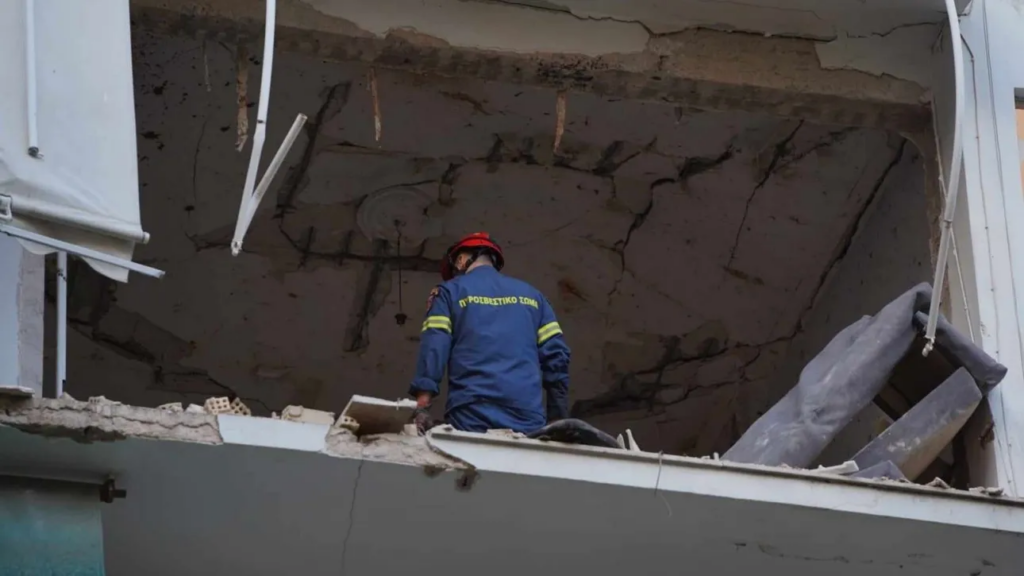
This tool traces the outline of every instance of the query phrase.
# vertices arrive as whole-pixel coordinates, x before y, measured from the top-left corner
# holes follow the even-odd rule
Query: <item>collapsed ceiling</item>
[[[242,255],[232,258],[229,249],[248,156],[246,118],[250,118],[261,64],[251,49],[216,42],[136,32],[134,53],[143,221],[154,239],[138,251],[136,260],[168,271],[165,280],[116,285],[77,265],[71,277],[68,391],[75,396],[99,395],[141,406],[236,394],[263,415],[292,403],[339,412],[353,392],[387,398],[403,396],[413,372],[425,297],[438,280],[439,257],[455,237],[487,229],[506,247],[509,273],[536,285],[551,300],[573,350],[571,397],[573,413],[615,433],[630,425],[644,448],[679,453],[729,444],[773,398],[766,392],[800,326],[893,166],[916,151],[885,131],[825,126],[752,114],[703,112],[663,103],[619,100],[581,93],[567,94],[564,132],[555,151],[557,93],[536,87],[427,77],[284,54],[276,59],[267,149],[277,146],[297,112],[309,115],[309,123],[253,223]],[[733,417],[722,437],[700,438],[718,411]],[[372,76],[379,99],[381,137],[375,138]]]

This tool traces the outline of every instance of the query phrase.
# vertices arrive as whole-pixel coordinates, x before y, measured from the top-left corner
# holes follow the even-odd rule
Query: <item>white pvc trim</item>
[[[545,477],[749,501],[754,501],[984,529],[999,530],[1024,534],[1024,501],[1010,498],[996,498],[959,491],[934,489],[921,486],[845,478],[806,471],[737,464],[728,462],[604,448],[595,448],[456,431],[445,426],[432,429],[427,436],[428,443],[435,451],[467,463],[477,471]]]
[[[287,156],[307,119],[305,115],[299,113],[255,190],[250,196],[244,191],[234,234],[231,244],[232,255],[236,256],[240,253],[244,239],[253,218],[266,192]]]
[[[253,140],[253,145],[243,190],[242,202],[244,207],[253,195],[262,151],[265,141],[267,111],[269,106],[273,64],[276,20],[276,0],[267,0],[266,7],[264,48],[260,90],[260,95],[257,108],[257,120]],[[236,239],[239,232],[239,226],[243,215],[240,210],[239,220],[236,224]],[[232,252],[237,254],[234,239],[232,245]]]
[[[219,432],[225,444],[234,444],[312,452],[323,452],[326,447],[326,437],[331,427],[327,424],[318,424],[227,414],[221,414],[217,416]]]
[[[955,216],[963,154],[962,129],[965,104],[965,81],[962,38],[955,0],[945,0],[953,57],[955,92],[953,138],[949,179],[945,184],[945,209],[943,215],[940,243],[932,287],[932,294],[925,333],[926,343],[922,353],[925,357],[929,354],[934,345],[945,275],[948,264],[953,222]]]
[[[38,114],[36,56],[35,27],[35,0],[25,0],[26,40],[26,83],[28,134],[28,153],[34,157],[38,155]]]

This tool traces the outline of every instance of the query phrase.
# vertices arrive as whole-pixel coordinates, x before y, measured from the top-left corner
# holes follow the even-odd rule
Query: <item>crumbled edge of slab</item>
[[[165,410],[130,406],[97,398],[85,402],[66,397],[58,400],[40,398],[22,399],[0,398],[0,424],[18,429],[24,432],[51,437],[69,438],[77,442],[86,443],[121,440],[128,438],[140,438],[214,444],[223,444],[215,416],[207,414],[176,413]]]
[[[105,442],[136,438],[209,444],[224,444],[219,428],[217,415],[131,406],[107,400],[100,397],[81,402],[68,397],[60,399],[0,397],[0,426],[7,426],[27,433],[57,438],[67,438],[80,443]],[[403,434],[382,434],[358,438],[349,430],[336,425],[330,429],[325,439],[324,455],[419,466],[430,476],[451,470],[464,470],[471,467],[432,449],[423,437]]]
[[[451,470],[464,470],[472,467],[465,463],[433,450],[424,437],[401,434],[385,434],[357,437],[349,430],[339,427],[333,427],[328,433],[324,452],[332,456],[362,459],[366,460],[410,465],[422,467],[429,477]]]

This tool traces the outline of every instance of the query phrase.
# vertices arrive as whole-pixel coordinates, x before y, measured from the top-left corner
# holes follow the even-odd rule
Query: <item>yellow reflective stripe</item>
[[[562,333],[562,330],[557,322],[552,322],[541,327],[538,331],[538,344],[542,344],[554,336]]]
[[[442,316],[431,316],[426,318],[422,326],[422,332],[432,328],[434,329],[438,329],[451,333],[451,322],[450,318]]]

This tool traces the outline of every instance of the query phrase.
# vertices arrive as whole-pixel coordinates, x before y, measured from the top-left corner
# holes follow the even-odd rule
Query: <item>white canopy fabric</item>
[[[140,223],[136,138],[128,0],[1,0],[0,5],[0,195],[11,196],[13,219],[4,224],[104,253],[122,260],[131,260],[135,244],[149,240]],[[29,94],[31,65],[35,71],[35,117],[40,158],[28,154],[31,109]],[[118,281],[127,281],[127,268],[86,259],[99,272]],[[26,248],[39,254],[53,249],[27,241]],[[34,59],[29,46],[29,29],[34,30]]]

